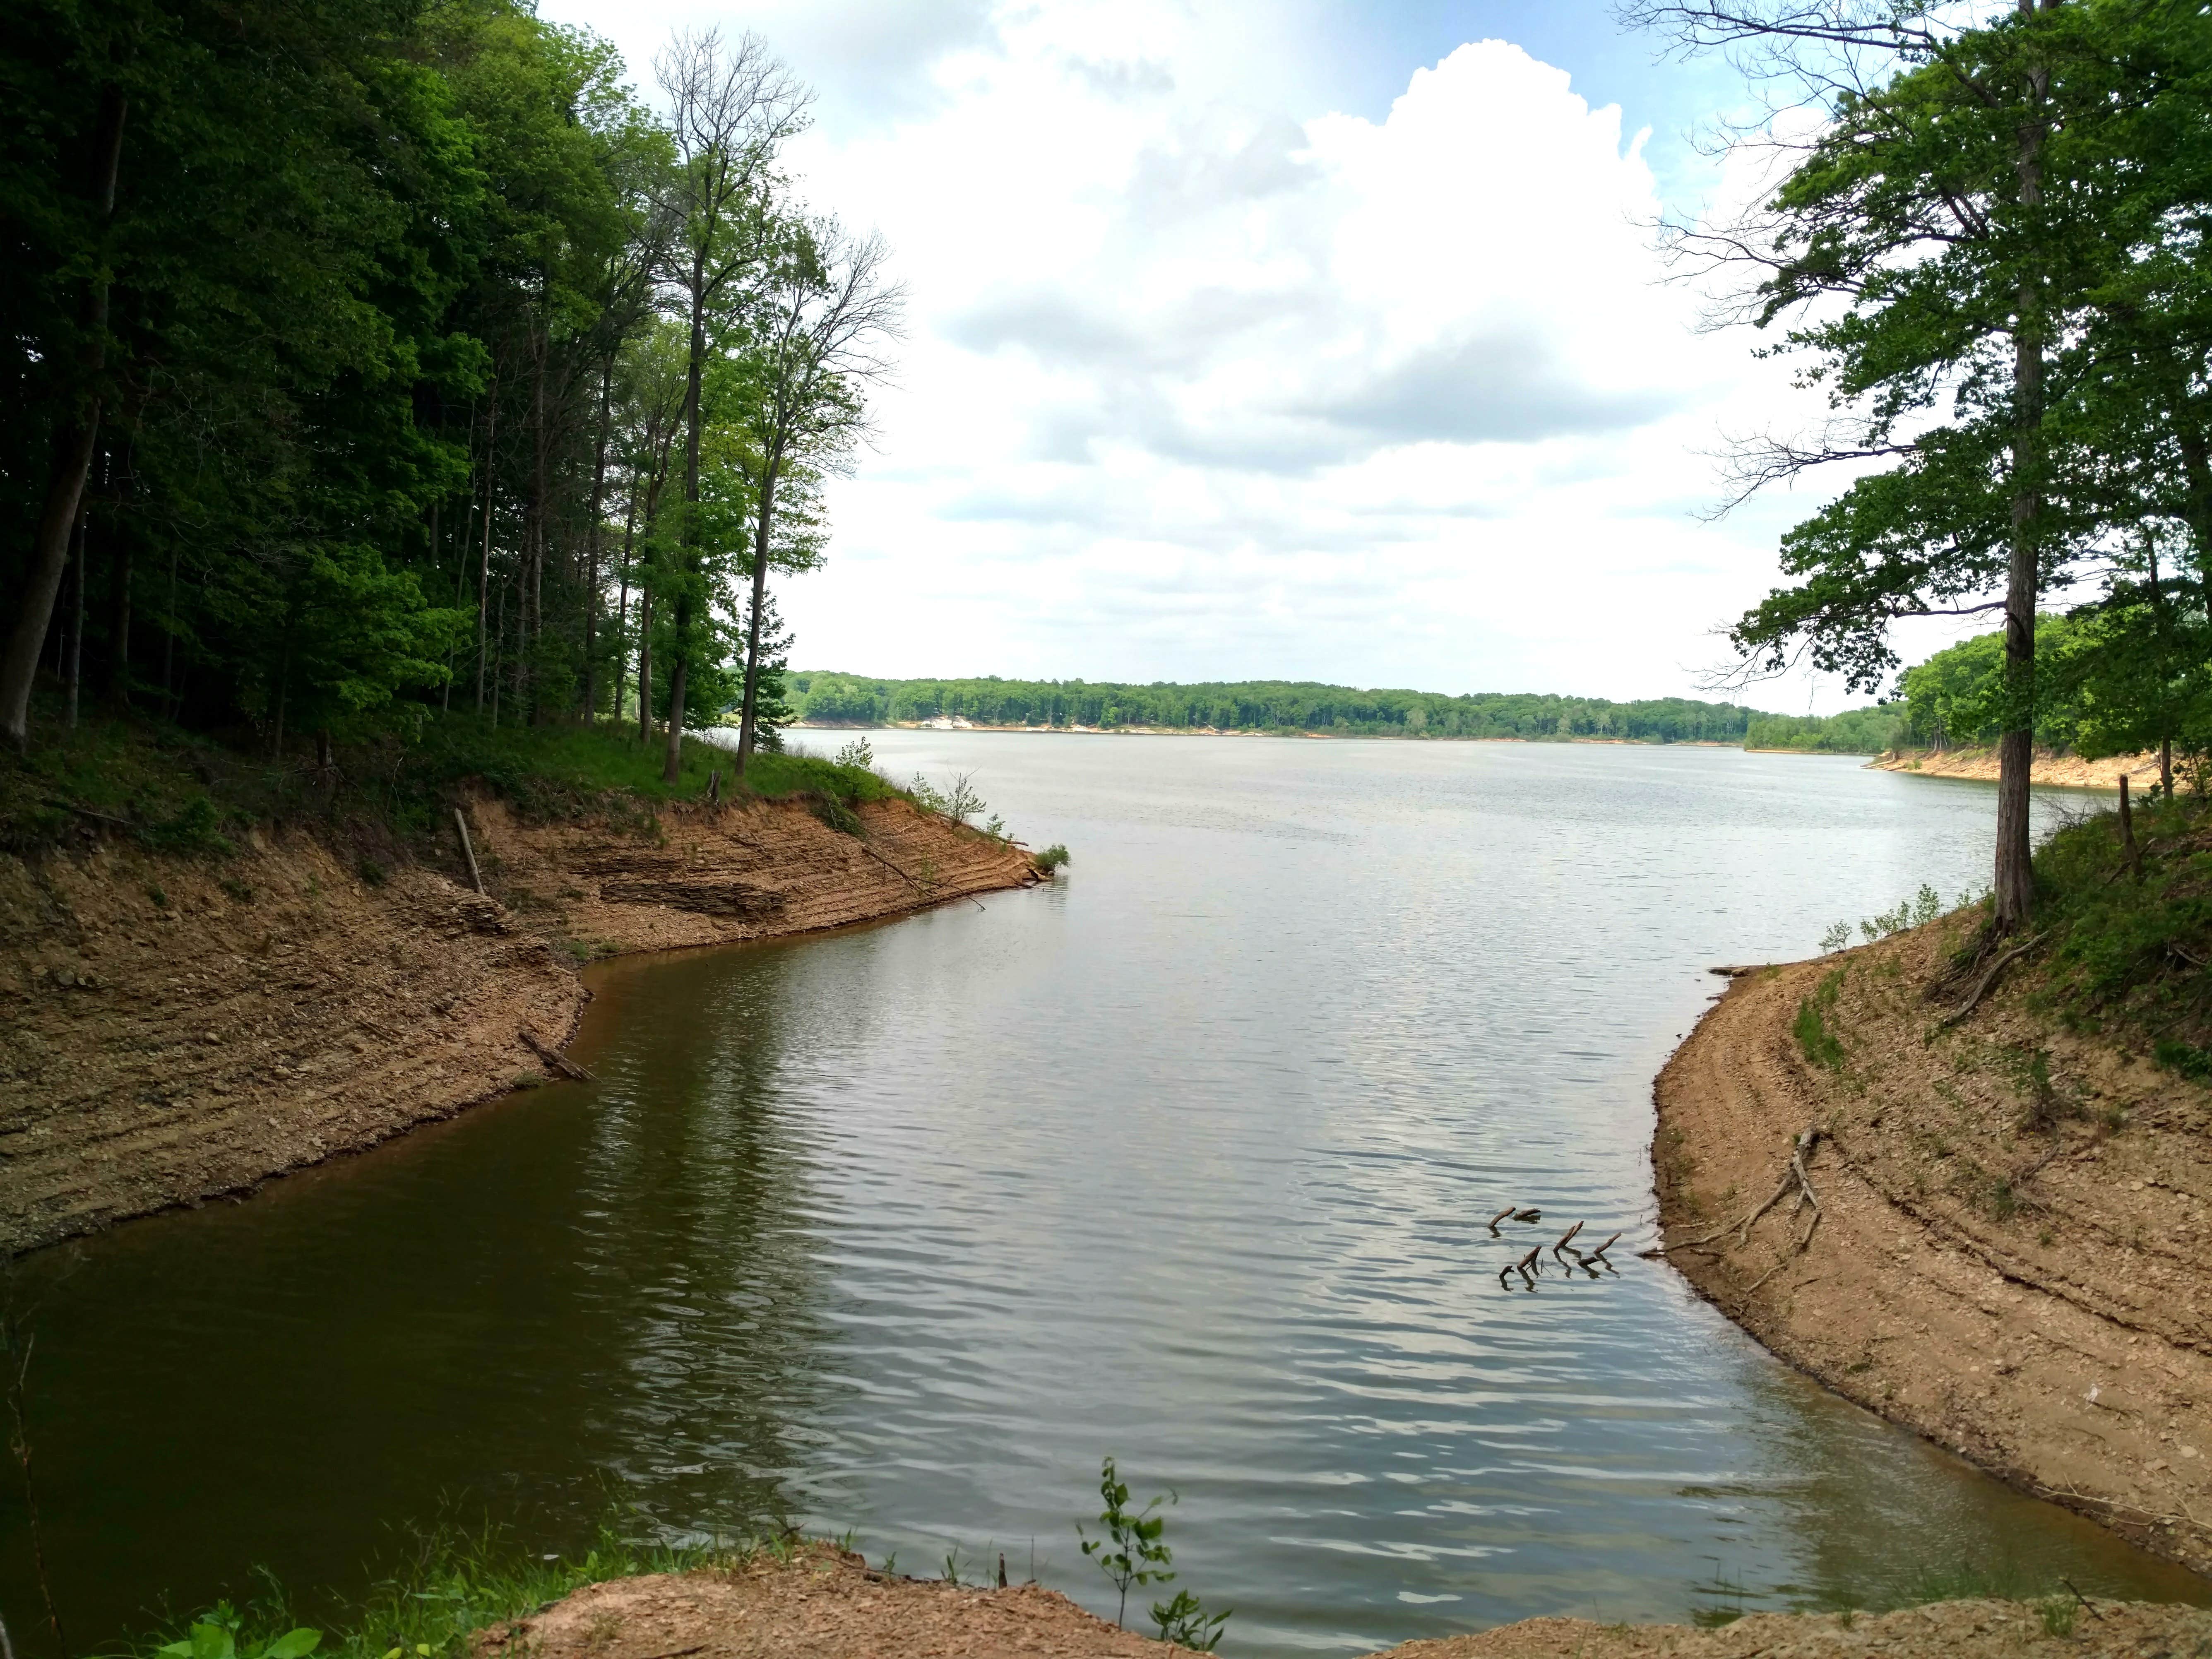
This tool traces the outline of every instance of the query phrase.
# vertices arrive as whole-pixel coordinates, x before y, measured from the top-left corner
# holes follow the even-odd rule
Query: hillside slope
[[[127,838],[88,831],[65,851],[0,857],[0,1250],[20,1251],[161,1208],[230,1192],[458,1111],[552,1070],[530,1038],[553,1050],[566,1042],[588,996],[574,969],[592,955],[781,936],[886,916],[1040,878],[1026,853],[890,798],[857,805],[858,836],[833,830],[801,803],[662,804],[655,814],[527,824],[501,802],[478,795],[469,807],[486,896],[420,862],[372,877],[310,832],[258,830],[223,860],[155,854]]]

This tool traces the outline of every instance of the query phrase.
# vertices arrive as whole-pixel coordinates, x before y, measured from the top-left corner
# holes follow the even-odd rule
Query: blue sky
[[[1198,679],[1287,677],[1447,690],[1560,690],[1623,697],[1688,694],[1729,654],[1716,632],[1772,585],[1778,533],[1822,497],[1817,490],[1761,501],[1714,525],[1712,452],[1733,432],[1802,423],[1818,413],[1744,335],[1700,331],[1701,296],[1667,280],[1649,222],[1747,185],[1698,156],[1685,136],[1742,94],[1726,64],[1655,61],[1655,42],[1620,33],[1600,0],[1418,0],[1382,7],[1334,0],[544,0],[545,15],[609,34],[650,95],[652,50],[677,25],[757,30],[819,93],[817,123],[788,158],[810,207],[886,234],[911,297],[897,385],[880,396],[878,443],[833,490],[830,562],[783,590],[800,665],[878,673]],[[1837,707],[1838,688],[1792,680],[1752,694],[1767,708]]]

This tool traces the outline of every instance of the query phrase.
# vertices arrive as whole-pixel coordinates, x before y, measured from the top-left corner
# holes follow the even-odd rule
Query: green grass
[[[494,726],[472,714],[429,715],[417,734],[338,747],[334,776],[316,771],[311,753],[295,749],[279,762],[248,734],[197,733],[154,720],[91,713],[71,732],[42,713],[28,756],[0,757],[0,850],[27,854],[52,849],[85,834],[127,834],[153,851],[222,858],[257,823],[314,823],[337,833],[356,868],[389,869],[408,845],[444,838],[465,785],[484,787],[531,822],[609,817],[647,828],[659,805],[702,798],[716,774],[724,799],[804,798],[837,827],[855,830],[857,805],[902,793],[874,772],[809,756],[757,752],[742,787],[732,781],[733,753],[697,737],[685,737],[677,781],[664,782],[665,739],[641,744],[632,726]]]
[[[319,1631],[319,1659],[453,1659],[465,1652],[473,1632],[530,1614],[586,1585],[623,1577],[736,1564],[765,1549],[783,1554],[793,1547],[789,1540],[684,1547],[633,1541],[609,1522],[585,1553],[551,1559],[525,1549],[496,1531],[439,1530],[419,1535],[405,1559]],[[223,1601],[167,1628],[152,1631],[112,1650],[115,1659],[156,1659],[163,1649],[182,1640],[199,1650],[245,1656],[275,1643],[303,1624],[283,1587],[264,1573],[262,1593],[240,1606]],[[228,1643],[200,1632],[222,1632]]]

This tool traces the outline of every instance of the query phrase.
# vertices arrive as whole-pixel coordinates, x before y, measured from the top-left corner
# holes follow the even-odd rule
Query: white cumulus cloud
[[[831,563],[785,589],[802,665],[866,672],[1180,679],[1283,676],[1455,690],[1542,689],[1625,696],[1684,694],[1725,649],[1712,634],[1772,584],[1776,531],[1813,502],[1783,497],[1712,526],[1693,515],[1715,493],[1709,451],[1724,429],[1790,421],[1802,404],[1742,337],[1696,332],[1696,297],[1664,282],[1648,228],[1661,206],[1638,133],[1578,95],[1567,72],[1501,40],[1476,40],[1419,68],[1382,118],[1289,106],[1314,76],[1264,73],[1299,46],[1270,31],[1270,9],[1044,3],[926,7],[874,43],[848,42],[823,118],[791,156],[811,201],[888,235],[913,300],[898,386],[882,396],[879,445],[834,493]],[[805,14],[793,9],[793,61],[811,73]],[[756,24],[782,46],[775,12]]]

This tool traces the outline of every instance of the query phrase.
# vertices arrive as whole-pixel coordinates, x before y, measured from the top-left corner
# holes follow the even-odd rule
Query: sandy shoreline
[[[2072,1508],[2199,1573],[2212,1571],[2212,1278],[2203,1242],[2212,1237],[2212,1100],[2205,1090],[2096,1041],[2055,1029],[2008,984],[1954,1028],[1919,993],[1962,916],[1838,956],[1741,974],[1658,1076],[1654,1168],[1668,1256],[1699,1291],[1769,1349],[1835,1391],[1936,1442],[2021,1490]],[[1809,1061],[1792,1028],[1808,999],[1826,1000],[1823,1023],[1841,1047],[1837,1067]],[[1798,1208],[1788,1179],[1793,1137],[1816,1127],[1820,1134],[1808,1170],[1820,1212]],[[1723,1231],[1779,1188],[1784,1198],[1747,1229]],[[2046,1054],[2048,1091],[2039,1090],[2027,1061]]]
[[[598,956],[787,936],[886,917],[1038,879],[1026,853],[888,799],[860,807],[866,842],[830,829],[798,803],[665,806],[634,823],[522,824],[497,801],[477,799],[470,817],[489,897],[470,890],[455,848],[450,872],[414,865],[370,879],[307,832],[260,836],[221,862],[157,855],[111,839],[34,860],[0,857],[0,1251],[22,1251],[164,1208],[229,1194],[465,1109],[550,1073],[588,999],[576,966]]]
[[[2118,791],[2121,775],[2128,776],[2131,787],[2141,792],[2160,781],[2160,759],[2154,751],[2093,761],[2039,750],[2032,759],[2031,783],[2039,786]],[[1869,768],[1929,776],[1996,782],[2000,775],[1997,750],[1989,748],[1925,751],[1903,751],[1878,757],[1869,763]],[[2177,787],[2181,780],[2177,763]]]

